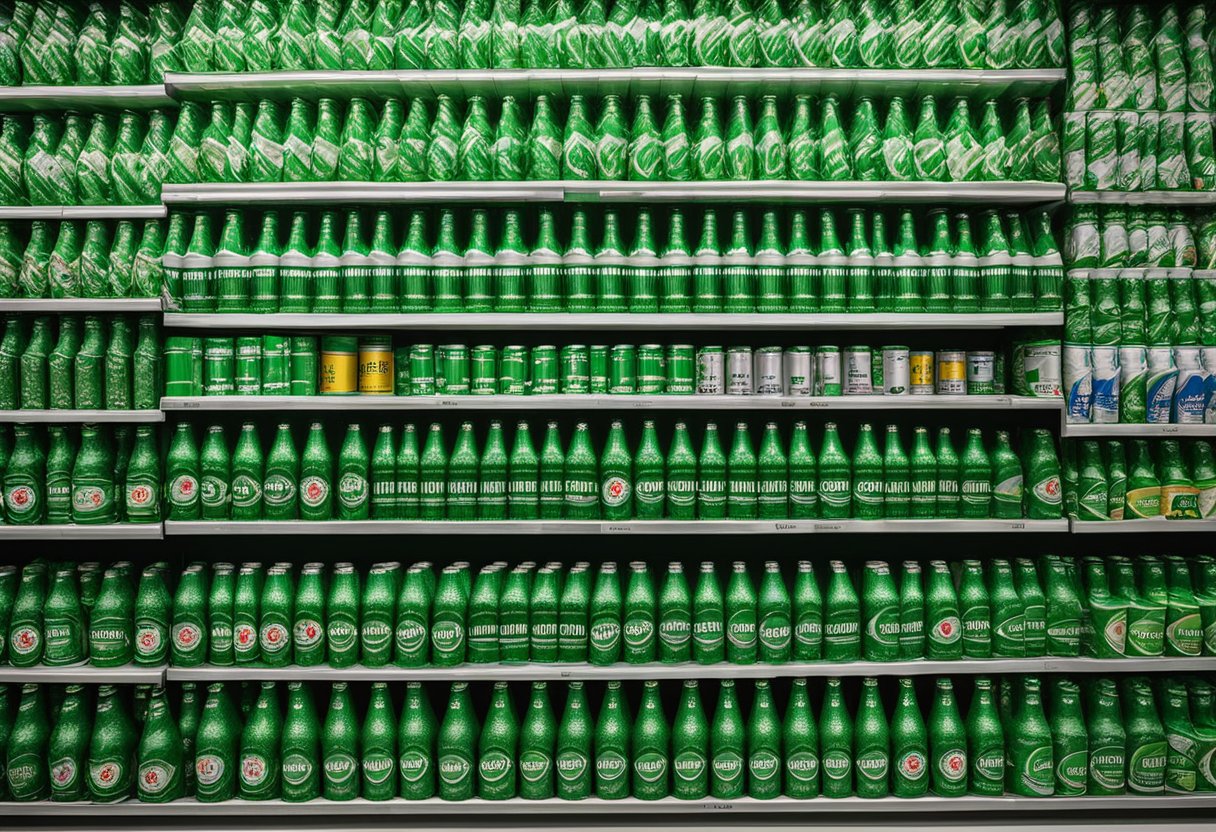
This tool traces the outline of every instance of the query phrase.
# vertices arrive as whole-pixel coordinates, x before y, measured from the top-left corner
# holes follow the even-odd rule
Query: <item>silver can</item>
[[[707,346],[699,349],[697,353],[697,372],[696,391],[698,395],[723,395],[725,391],[725,352],[721,346]]]
[[[873,395],[872,370],[872,353],[869,347],[863,346],[847,347],[844,354],[844,395]]]
[[[1092,390],[1091,421],[1096,424],[1114,424],[1119,422],[1119,409],[1121,374],[1119,359],[1119,348],[1110,346],[1095,346],[1091,348]]]
[[[966,369],[967,394],[972,395],[995,395],[995,354],[991,351],[969,351],[967,354]]]
[[[1066,393],[1066,421],[1071,424],[1083,424],[1091,421],[1093,377],[1090,346],[1084,345],[1066,344],[1063,349],[1063,370]]]
[[[906,347],[900,346],[890,346],[882,348],[882,360],[884,385],[882,391],[884,395],[900,396],[909,394],[911,387],[909,361],[910,350]]]
[[[756,394],[764,396],[784,396],[785,392],[783,373],[782,347],[762,347],[755,352],[753,364],[753,377]]]
[[[783,355],[784,383],[787,396],[811,396],[814,383],[814,365],[810,348],[803,346],[797,346],[786,349]]]
[[[753,357],[751,347],[731,347],[727,354],[726,368],[727,378],[727,394],[732,395],[752,395],[754,391],[753,384]]]
[[[967,355],[965,351],[959,350],[945,350],[936,352],[936,390],[939,395],[965,395],[967,391]]]
[[[841,373],[841,354],[839,348],[834,346],[823,346],[816,351],[815,376],[815,395],[826,397],[838,397],[842,395],[843,387]]]

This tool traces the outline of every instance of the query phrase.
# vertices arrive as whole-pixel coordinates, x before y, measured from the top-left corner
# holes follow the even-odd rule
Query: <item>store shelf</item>
[[[324,666],[300,667],[211,666],[167,668],[167,680],[173,682],[252,681],[419,681],[503,681],[745,679],[766,679],[788,677],[951,676],[1017,673],[1155,673],[1210,672],[1216,669],[1215,657],[1138,659],[1044,658],[941,661],[755,664],[749,665],[726,664],[702,665],[696,663],[594,666],[586,664],[466,664],[454,667],[365,667],[333,668]]]
[[[161,684],[165,681],[166,666],[141,666],[130,664],[111,668],[101,668],[88,665],[77,665],[58,667],[37,666],[25,668],[0,665],[0,683],[21,684],[26,683],[49,684]]]
[[[158,523],[143,524],[75,525],[48,525],[34,526],[0,525],[0,541],[16,540],[161,540],[164,536],[162,524]]]
[[[225,536],[244,535],[263,536],[296,535],[540,535],[661,535],[734,534],[741,535],[796,534],[872,533],[878,534],[939,533],[1067,533],[1067,520],[873,520],[696,521],[642,520],[617,522],[559,520],[453,521],[165,521],[166,536]]]
[[[623,409],[731,411],[836,410],[1061,410],[1063,400],[1014,396],[960,396],[954,395],[805,397],[702,395],[568,395],[373,396],[240,396],[164,397],[159,404],[163,411],[210,411],[233,412],[260,411],[429,411],[453,409],[472,410],[619,410]],[[4,421],[4,411],[0,411],[0,421]]]
[[[136,801],[103,804],[39,802],[1,802],[0,809],[6,816],[90,817],[143,816],[148,818],[177,817],[258,816],[265,819],[285,815],[303,818],[327,815],[400,815],[491,816],[500,814],[521,815],[645,815],[720,814],[725,812],[786,814],[791,813],[987,813],[1128,811],[1187,812],[1216,808],[1216,794],[1197,795],[1027,798],[1011,796],[995,797],[964,796],[954,797],[927,796],[911,799],[891,797],[872,799],[855,797],[800,800],[783,796],[768,800],[744,797],[725,800],[681,800],[669,797],[656,800],[588,798],[574,801],[556,799],[528,800],[523,799],[446,801],[441,799],[371,801],[360,798],[336,803],[319,799],[295,804],[279,800],[200,803],[190,798],[167,803],[140,803]]]
[[[1105,191],[1069,191],[1068,202],[1075,204],[1091,204],[1141,206],[1150,205],[1177,206],[1204,206],[1216,204],[1216,191],[1153,191],[1131,192]]]
[[[0,313],[8,312],[19,313],[55,313],[60,314],[83,313],[155,313],[161,312],[161,300],[157,297],[151,298],[121,298],[107,299],[61,298],[33,299],[26,298],[8,299],[0,299]]]
[[[187,208],[208,205],[312,205],[409,203],[580,202],[645,203],[668,202],[779,203],[876,203],[893,200],[903,203],[976,203],[1012,206],[1062,201],[1067,191],[1062,184],[1043,182],[814,182],[780,181],[646,182],[586,180],[582,181],[396,183],[384,182],[255,183],[163,185],[162,201],[170,206]]]
[[[1136,437],[1201,437],[1216,438],[1216,424],[1069,424],[1062,425],[1062,437],[1067,438],[1113,438]]]
[[[1070,521],[1071,532],[1075,534],[1147,533],[1177,532],[1216,533],[1216,519],[1173,519],[1162,517],[1114,521]]]
[[[567,331],[608,329],[638,331],[703,330],[759,331],[766,330],[978,330],[1014,327],[1062,327],[1063,313],[921,314],[878,313],[838,314],[721,314],[501,313],[401,314],[280,314],[165,313],[164,326],[181,329],[236,329],[240,328],[326,330],[390,330]]]
[[[177,107],[177,102],[168,95],[164,86],[159,84],[123,86],[64,86],[36,85],[0,87],[0,112],[41,111],[64,109],[80,110],[145,109],[160,107]]]
[[[686,95],[832,93],[842,96],[950,94],[1048,96],[1066,78],[1064,69],[1012,70],[885,70],[793,68],[756,69],[701,67],[697,68],[464,70],[319,71],[248,73],[166,73],[166,89],[173,98],[184,100],[286,98],[303,94],[309,96],[428,97],[443,93],[529,96],[544,93],[559,95],[652,94],[682,93]]]
[[[128,411],[108,410],[0,410],[0,423],[11,423],[26,424],[39,423],[62,424],[121,423],[131,424],[140,423],[160,423],[164,421],[164,413],[160,410],[132,410]]]
[[[163,205],[125,206],[121,205],[92,205],[90,206],[0,206],[0,220],[7,220],[132,219],[161,218],[167,216],[167,208]]]

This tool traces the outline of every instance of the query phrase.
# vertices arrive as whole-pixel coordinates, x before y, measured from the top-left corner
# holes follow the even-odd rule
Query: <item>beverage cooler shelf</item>
[[[179,329],[223,329],[302,330],[525,331],[627,330],[632,331],[699,330],[761,331],[766,330],[889,330],[977,330],[1013,327],[1058,327],[1063,325],[1063,312],[1039,313],[915,314],[884,313],[758,314],[475,313],[406,314],[165,313],[164,326]]]
[[[376,395],[335,396],[236,396],[164,397],[159,404],[163,411],[181,412],[320,411],[375,412],[381,411],[504,410],[655,410],[750,411],[819,410],[1061,410],[1063,399],[1014,396],[953,395],[804,397],[705,395],[547,395],[384,396]],[[6,421],[6,413],[20,414],[24,411],[0,411],[0,421]],[[1215,425],[1208,432],[1216,433]]]
[[[159,523],[141,524],[75,525],[0,525],[0,541],[26,540],[159,540],[164,538],[163,524]]]
[[[659,202],[804,203],[879,203],[893,199],[902,203],[969,203],[1010,207],[1063,201],[1067,192],[1064,185],[1048,182],[825,182],[769,181],[651,182],[588,180],[584,181],[450,182],[398,183],[384,182],[326,182],[165,184],[161,190],[164,204],[184,208],[214,205],[332,206],[342,204],[454,203],[571,202],[655,203]]]
[[[62,109],[83,110],[120,109],[148,109],[160,107],[176,107],[176,101],[169,96],[164,85],[157,84],[121,86],[66,86],[36,85],[0,87],[0,112],[43,111]]]
[[[161,311],[161,299],[156,297],[146,298],[135,298],[94,299],[78,298],[28,298],[0,299],[0,313],[10,312],[17,313],[60,313],[64,314],[79,313],[156,313]]]
[[[465,664],[453,667],[363,667],[294,666],[278,667],[225,666],[171,667],[166,670],[168,682],[258,681],[304,681],[395,682],[508,681],[772,679],[786,677],[840,677],[974,675],[1017,673],[1071,673],[1076,674],[1210,672],[1216,669],[1215,657],[1128,659],[1054,658],[832,663],[828,662],[742,665],[722,663],[707,666],[693,663],[595,666],[584,664]]]
[[[1068,533],[1068,520],[831,520],[709,521],[638,520],[616,522],[563,520],[449,521],[395,521],[391,520],[339,521],[165,521],[166,536],[303,535],[381,535],[386,534],[417,535],[600,535],[654,534],[669,535],[725,534],[757,535],[769,534],[904,533]]]
[[[1216,438],[1216,424],[1063,424],[1061,435],[1065,438],[1114,438],[1137,437],[1182,438],[1197,437]]]
[[[681,68],[458,70],[320,71],[241,73],[166,73],[165,90],[177,100],[253,100],[264,98],[359,96],[382,97],[429,97],[442,93],[462,96],[473,94],[530,96],[540,94],[570,95],[641,94],[662,95],[680,93],[687,95],[834,93],[843,97],[906,95],[1011,95],[1033,97],[1047,96],[1065,80],[1065,69],[999,70],[860,69],[695,67]]]
[[[0,206],[0,220],[50,220],[133,219],[164,218],[167,214],[167,208],[163,205],[143,205],[135,206],[113,205],[80,205],[76,206]]]
[[[166,666],[142,666],[130,664],[111,668],[94,667],[89,665],[77,665],[58,667],[37,666],[20,668],[7,665],[0,666],[0,683],[17,684],[31,683],[46,684],[162,684],[165,680]]]
[[[134,424],[161,423],[165,421],[163,410],[0,410],[0,423],[32,424],[37,423],[64,424],[88,424],[101,423]]]
[[[1129,206],[1204,206],[1216,204],[1216,191],[1148,191],[1132,192],[1110,191],[1069,191],[1068,202],[1076,204],[1122,205]]]
[[[525,815],[656,814],[720,814],[726,810],[741,813],[893,813],[983,812],[987,813],[1128,811],[1187,812],[1216,808],[1216,794],[1192,795],[1028,798],[1012,796],[994,797],[973,796],[865,799],[860,797],[797,799],[782,796],[772,799],[743,798],[688,801],[670,797],[656,800],[587,798],[582,800],[526,799],[445,801],[441,799],[371,801],[361,798],[338,802],[315,800],[293,804],[279,800],[251,801],[234,800],[203,804],[191,799],[155,804],[132,801],[103,804],[79,802],[2,802],[0,809],[6,816],[181,817],[260,816],[265,819],[277,815],[304,817],[331,815],[411,815],[482,816],[500,814]]]
[[[1071,532],[1075,534],[1140,533],[1183,532],[1216,533],[1216,519],[1172,519],[1164,517],[1155,517],[1132,520],[1110,521],[1072,521]]]

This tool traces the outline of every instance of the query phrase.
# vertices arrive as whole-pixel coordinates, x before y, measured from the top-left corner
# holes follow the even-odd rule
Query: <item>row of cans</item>
[[[1205,113],[1106,111],[1064,113],[1062,147],[1066,183],[1070,189],[1092,191],[1216,190],[1216,155],[1214,151],[1212,115]]]
[[[1065,344],[1063,348],[1067,420],[1069,424],[1216,424],[1216,347],[1177,346],[1173,347],[1148,347],[1139,345],[1103,346]]]
[[[318,338],[314,336],[265,335],[265,336],[209,337],[168,336],[164,344],[165,395],[169,397],[289,395],[315,395],[318,391]]]

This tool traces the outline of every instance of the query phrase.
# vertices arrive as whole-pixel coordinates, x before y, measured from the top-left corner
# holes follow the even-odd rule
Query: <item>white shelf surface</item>
[[[1216,794],[1192,795],[1028,798],[1013,796],[991,797],[970,796],[954,797],[925,796],[911,799],[891,797],[872,799],[855,797],[800,800],[783,796],[768,800],[744,797],[725,800],[704,799],[687,801],[669,797],[651,801],[632,798],[609,800],[597,798],[569,801],[553,798],[538,800],[526,799],[445,801],[441,799],[371,801],[361,798],[337,803],[320,799],[292,804],[279,800],[255,801],[234,800],[202,804],[191,798],[156,804],[133,801],[103,804],[80,802],[1,802],[0,809],[7,816],[83,817],[144,816],[149,818],[180,817],[259,816],[402,815],[490,816],[499,814],[522,815],[661,815],[743,813],[851,813],[918,814],[966,812],[979,813],[1127,811],[1132,812],[1192,812],[1216,808]]]
[[[163,205],[126,206],[120,205],[85,205],[83,206],[0,206],[0,220],[7,220],[134,219],[161,218],[167,216],[167,208]]]
[[[159,83],[150,85],[102,86],[74,85],[70,86],[32,85],[0,87],[0,112],[39,111],[62,109],[84,110],[119,109],[147,109],[159,107],[177,107],[177,102],[168,95],[165,87]]]
[[[164,535],[162,523],[134,524],[133,523],[101,525],[34,525],[30,526],[12,525],[0,525],[0,541],[14,540],[161,540]]]
[[[77,313],[160,313],[162,300],[158,297],[150,298],[125,298],[103,299],[69,298],[20,298],[0,299],[0,313],[8,312],[21,313],[60,313],[64,314]]]
[[[1170,532],[1216,533],[1216,519],[1174,519],[1162,517],[1131,520],[1111,521],[1071,521],[1071,532],[1075,534],[1144,533],[1155,533]]]
[[[59,667],[35,666],[21,669],[10,665],[0,665],[0,683],[19,684],[29,683],[46,684],[162,684],[165,680],[166,666],[142,666],[131,664],[110,668],[100,668],[85,664]]]
[[[828,662],[742,665],[722,663],[704,666],[696,663],[594,666],[586,664],[465,664],[453,667],[430,667],[406,668],[398,666],[333,668],[325,666],[301,667],[209,666],[167,668],[168,682],[253,681],[286,681],[297,680],[371,682],[438,681],[503,681],[747,679],[794,677],[948,676],[1018,673],[1156,673],[1209,672],[1216,670],[1216,657],[1130,659],[1054,658],[832,663]]]
[[[0,423],[19,423],[80,424],[103,423],[162,423],[165,417],[162,410],[131,410],[127,411],[111,410],[0,410]]]
[[[766,330],[978,330],[1014,327],[1050,327],[1063,325],[1063,312],[1040,313],[908,314],[891,313],[755,314],[472,313],[417,314],[165,313],[165,327],[184,329],[236,329],[241,328],[323,330],[393,330],[566,331],[611,329],[636,331],[701,330],[761,331]]]
[[[388,182],[228,183],[165,184],[161,190],[164,204],[184,208],[206,205],[305,205],[488,202],[654,202],[873,203],[894,200],[906,203],[961,203],[1027,205],[1062,201],[1066,194],[1065,185],[1047,182],[877,182],[769,181],[647,182],[585,180],[581,181],[465,182],[392,183]]]
[[[381,396],[377,395],[335,396],[239,396],[163,397],[160,403],[162,411],[354,411],[431,411],[453,409],[476,410],[618,410],[622,409],[734,411],[831,410],[1062,410],[1063,399],[994,395],[989,396],[937,395],[805,397],[705,395],[595,395],[557,394],[550,395]]]
[[[1113,438],[1136,437],[1199,437],[1216,438],[1216,424],[1066,424],[1062,425],[1062,437],[1067,438]]]
[[[1131,192],[1109,191],[1069,191],[1068,202],[1076,204],[1126,205],[1133,206],[1156,205],[1173,206],[1204,206],[1216,204],[1216,191],[1151,191]]]
[[[1068,533],[1068,521],[1064,520],[866,520],[700,521],[642,520],[611,522],[594,520],[418,521],[171,521],[164,522],[166,536],[299,535],[447,535],[620,535],[773,534],[896,533]]]
[[[219,98],[254,99],[265,97],[360,95],[376,97],[454,95],[478,93],[495,95],[652,94],[682,93],[687,95],[827,93],[833,92],[843,96],[951,94],[1046,96],[1066,79],[1064,69],[1011,70],[770,68],[687,67],[681,68],[465,70],[312,71],[248,73],[166,73],[166,89],[174,98],[210,101]]]

